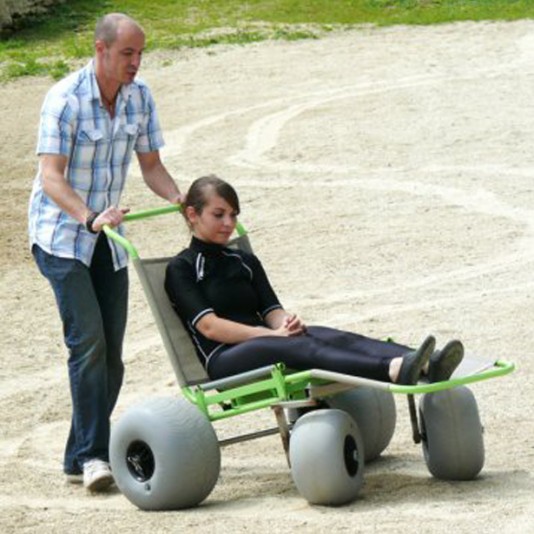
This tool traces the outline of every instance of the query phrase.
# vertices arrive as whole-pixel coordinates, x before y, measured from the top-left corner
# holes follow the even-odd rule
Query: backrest
[[[197,355],[189,334],[173,308],[164,287],[165,273],[167,265],[172,258],[133,259],[133,263],[160,333],[178,382],[181,387],[195,385],[208,381],[209,378]],[[253,252],[247,235],[232,240],[228,246],[249,252]]]

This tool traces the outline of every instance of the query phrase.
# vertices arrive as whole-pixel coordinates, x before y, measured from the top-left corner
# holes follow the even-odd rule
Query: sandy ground
[[[473,386],[485,428],[486,461],[481,477],[470,483],[443,482],[429,477],[420,447],[412,443],[404,397],[397,398],[398,424],[394,438],[382,459],[367,467],[364,489],[356,503],[340,508],[311,507],[296,491],[277,436],[225,448],[219,482],[207,501],[195,510],[164,513],[142,513],[118,492],[94,497],[65,483],[60,467],[70,411],[64,350],[53,295],[30,259],[26,241],[26,206],[37,159],[33,155],[40,104],[51,80],[26,79],[0,87],[1,255],[0,440],[0,531],[5,532],[264,532],[295,531],[402,532],[534,532],[533,476],[534,450],[532,323],[533,319],[534,213],[534,105],[534,22],[522,21],[514,23],[466,24],[343,31],[317,40],[265,43],[244,47],[227,47],[146,57],[142,75],[152,86],[166,134],[165,161],[183,187],[199,175],[214,171],[236,184],[243,203],[242,221],[250,228],[253,242],[287,308],[298,310],[308,323],[322,323],[415,344],[431,331],[441,343],[458,336],[472,355],[509,358],[519,365],[515,374]],[[127,377],[114,418],[139,399],[154,394],[178,395],[173,374],[133,270],[126,348]],[[161,217],[159,221],[131,224],[130,235],[144,256],[172,253],[187,243],[188,235],[175,218]],[[140,210],[161,205],[145,188],[135,167],[126,192],[125,204]],[[272,421],[269,410],[218,424],[221,434]]]

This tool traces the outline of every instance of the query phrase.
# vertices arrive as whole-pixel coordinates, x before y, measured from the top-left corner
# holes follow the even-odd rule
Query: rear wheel
[[[328,505],[340,505],[353,501],[363,485],[364,453],[362,437],[354,420],[345,411],[333,409],[321,409],[306,414],[299,418],[292,431],[289,450],[292,477],[300,494],[311,504]]]
[[[168,398],[153,398],[126,411],[112,428],[110,443],[110,457],[113,474],[117,485],[123,494],[134,504],[143,510],[181,509],[195,506],[207,497],[215,485],[220,471],[220,451],[216,435],[210,422],[198,408],[184,399]]]
[[[370,387],[359,387],[341,393],[327,399],[327,403],[330,407],[346,411],[356,422],[362,436],[365,453],[365,461],[369,462],[379,457],[389,444],[393,436],[396,423],[396,407],[392,392]]]

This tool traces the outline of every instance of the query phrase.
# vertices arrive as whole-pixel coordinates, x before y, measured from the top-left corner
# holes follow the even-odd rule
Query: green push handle
[[[143,210],[126,214],[124,218],[124,222],[130,222],[167,214],[178,212],[183,213],[183,204],[175,204],[173,205]],[[103,230],[108,237],[122,246],[128,253],[132,259],[138,259],[139,255],[136,248],[130,241],[108,225],[104,225]],[[247,234],[245,227],[238,221],[236,225],[236,233],[241,237]]]

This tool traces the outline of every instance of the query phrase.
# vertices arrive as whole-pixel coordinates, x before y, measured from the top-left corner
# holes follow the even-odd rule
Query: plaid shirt
[[[91,210],[100,212],[112,205],[118,206],[133,152],[148,152],[159,150],[163,145],[163,139],[153,99],[147,86],[138,80],[121,88],[117,97],[115,118],[111,119],[102,104],[92,60],[86,67],[72,74],[52,87],[47,95],[42,108],[37,149],[37,154],[59,154],[67,157],[66,180]],[[90,266],[97,236],[87,231],[83,225],[63,211],[43,192],[40,167],[30,196],[29,215],[30,243],[39,245],[43,250],[54,256],[77,259]],[[127,254],[122,247],[111,242],[115,270],[127,265]]]

